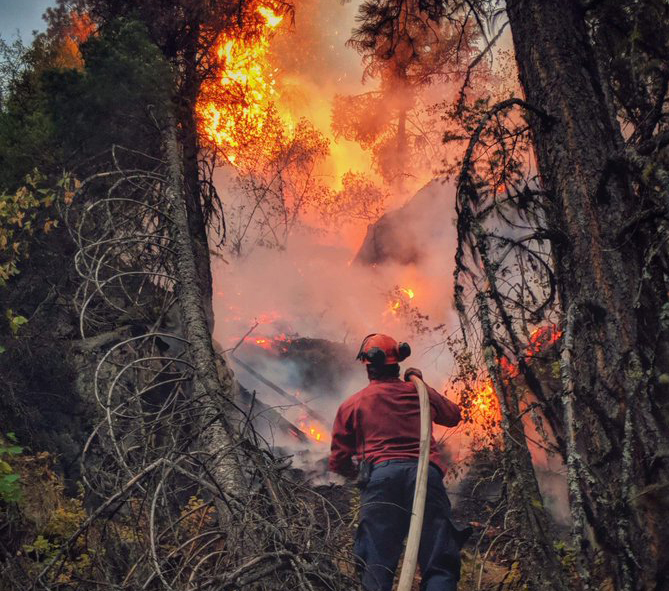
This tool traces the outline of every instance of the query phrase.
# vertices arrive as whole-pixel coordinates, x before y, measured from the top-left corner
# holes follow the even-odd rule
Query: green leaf
[[[20,327],[28,322],[27,318],[21,315],[14,315],[12,310],[7,310],[7,317],[9,321],[11,330],[13,335],[16,336]]]

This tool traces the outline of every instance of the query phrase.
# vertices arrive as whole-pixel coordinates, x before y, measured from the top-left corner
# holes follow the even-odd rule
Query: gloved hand
[[[404,373],[404,380],[408,382],[409,380],[410,382],[410,377],[413,375],[421,379],[423,378],[421,370],[420,370],[416,368],[407,368]]]

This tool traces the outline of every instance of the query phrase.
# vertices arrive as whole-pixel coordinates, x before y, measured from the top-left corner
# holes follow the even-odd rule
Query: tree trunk
[[[546,206],[548,225],[556,237],[552,242],[561,307],[574,313],[569,372],[574,408],[570,407],[572,459],[578,459],[577,484],[583,496],[571,501],[581,503],[594,533],[591,540],[602,551],[606,574],[618,589],[654,589],[668,584],[666,522],[669,517],[669,503],[659,500],[668,493],[669,428],[667,424],[667,399],[658,394],[656,377],[669,369],[658,349],[666,336],[659,321],[661,304],[666,300],[666,288],[648,285],[654,274],[643,266],[647,239],[641,232],[621,240],[620,230],[640,208],[624,169],[617,163],[623,151],[623,138],[605,94],[579,1],[515,0],[507,5],[520,77],[528,102],[555,119],[550,127],[533,117],[537,165],[548,196]]]
[[[231,401],[233,389],[233,376],[226,366],[219,374],[198,277],[197,254],[198,250],[197,241],[192,238],[187,209],[182,167],[183,157],[178,141],[175,121],[170,116],[164,135],[165,156],[168,164],[170,213],[174,223],[174,236],[180,307],[185,336],[188,341],[190,361],[195,370],[195,389],[194,404],[200,405],[199,420],[200,437],[203,449],[207,455],[208,469],[216,484],[223,493],[238,499],[243,498],[246,489],[237,450],[237,439],[234,427],[235,417],[241,419]]]
[[[189,29],[188,40],[184,54],[184,64],[183,82],[179,94],[180,102],[178,110],[178,126],[180,133],[179,141],[182,147],[184,190],[188,216],[188,225],[194,248],[198,283],[202,295],[209,331],[213,331],[214,320],[212,302],[212,282],[206,221],[201,198],[199,162],[199,140],[195,110],[200,88],[197,60],[197,45],[199,41],[199,26],[194,25]]]
[[[406,66],[398,64],[395,70],[394,83],[396,87],[395,94],[398,105],[397,133],[396,138],[396,160],[394,168],[394,173],[396,176],[395,182],[399,191],[402,192],[404,189],[406,175],[409,168],[409,149],[407,133],[407,121],[408,113],[411,107],[411,99],[410,101],[411,90],[407,78]]]
[[[478,314],[483,334],[483,348],[486,366],[491,377],[500,405],[504,449],[503,464],[507,494],[507,516],[505,520],[506,527],[512,528],[516,539],[522,544],[520,553],[524,581],[528,583],[529,589],[540,591],[566,591],[568,587],[566,578],[553,544],[554,538],[534,470],[514,384],[502,378],[499,362],[502,352],[496,349],[492,323],[486,293],[480,293],[478,299]]]

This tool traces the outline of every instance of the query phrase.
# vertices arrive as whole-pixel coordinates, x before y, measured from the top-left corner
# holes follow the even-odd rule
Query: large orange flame
[[[250,142],[261,139],[270,120],[277,115],[273,107],[275,90],[274,70],[268,60],[268,54],[271,35],[285,18],[267,6],[259,5],[256,10],[260,18],[259,33],[250,40],[230,34],[223,37],[217,46],[215,66],[218,73],[215,80],[205,82],[197,109],[201,124],[201,129],[206,137],[222,150],[230,162],[234,163],[241,148]]]
[[[498,424],[501,414],[496,392],[491,378],[485,378],[477,381],[466,390],[466,397],[468,412],[472,422],[483,427],[488,427]],[[531,334],[527,347],[524,353],[524,359],[528,361],[551,346],[559,341],[563,333],[556,325],[549,325],[536,328]],[[520,375],[520,370],[518,364],[510,362],[505,356],[499,360],[501,371],[501,379],[507,383]]]

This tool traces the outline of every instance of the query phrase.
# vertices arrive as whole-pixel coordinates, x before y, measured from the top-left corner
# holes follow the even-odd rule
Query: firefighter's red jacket
[[[338,410],[333,427],[329,469],[345,476],[353,476],[356,470],[352,460],[355,455],[359,461],[363,459],[373,464],[392,459],[410,459],[418,457],[420,444],[420,407],[416,389],[413,383],[394,378],[386,380],[372,380],[368,386],[345,401]],[[432,388],[428,387],[433,422],[450,427],[457,425],[461,419],[459,407]],[[431,444],[430,461],[445,470],[433,437]]]

